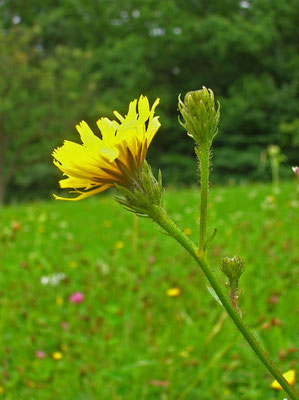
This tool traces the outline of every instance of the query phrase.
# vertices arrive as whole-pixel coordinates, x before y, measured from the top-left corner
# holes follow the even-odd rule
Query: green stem
[[[133,223],[132,240],[132,249],[133,253],[136,253],[138,238],[138,217],[134,212],[133,217]]]
[[[277,158],[277,156],[272,156],[271,161],[270,159],[272,174],[272,182],[274,187],[278,187],[279,185],[279,162]]]
[[[200,169],[201,181],[200,204],[200,211],[199,234],[199,250],[201,254],[204,254],[204,249],[206,240],[207,222],[207,213],[208,199],[209,177],[209,161],[210,151],[209,147],[205,148],[204,147],[197,152],[199,160],[200,166],[199,164]]]
[[[163,228],[171,236],[180,243],[195,260],[198,263],[227,312],[252,349],[256,354],[271,374],[279,383],[292,400],[297,400],[296,394],[293,389],[278,370],[275,365],[271,362],[256,340],[251,332],[235,309],[219,284],[208,263],[204,254],[199,254],[195,245],[181,230],[171,219],[163,209],[153,205],[149,211],[149,216]]]

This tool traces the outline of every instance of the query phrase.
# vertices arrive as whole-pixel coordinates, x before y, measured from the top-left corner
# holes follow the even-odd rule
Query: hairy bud
[[[180,96],[178,106],[184,121],[179,123],[187,130],[189,136],[193,138],[199,147],[206,146],[210,147],[214,138],[218,131],[218,126],[220,115],[220,105],[218,101],[216,109],[214,95],[212,90],[204,87],[200,90],[188,92],[185,96],[184,101],[181,101]]]
[[[227,257],[221,259],[220,268],[225,275],[226,275],[229,280],[229,284],[231,289],[233,290],[237,290],[240,277],[244,271],[245,267],[243,258],[235,256],[231,258]]]

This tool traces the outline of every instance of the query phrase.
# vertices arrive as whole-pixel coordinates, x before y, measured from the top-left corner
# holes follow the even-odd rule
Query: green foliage
[[[82,118],[84,112],[88,107],[88,99],[93,95],[95,87],[88,66],[89,52],[78,49],[71,49],[60,46],[55,47],[55,54],[50,57],[43,50],[39,41],[40,29],[37,25],[30,29],[24,29],[20,27],[13,28],[7,32],[1,31],[0,44],[1,59],[0,68],[0,95],[2,99],[0,106],[0,202],[2,201],[7,186],[13,184],[20,188],[28,189],[32,185],[41,182],[47,182],[55,173],[51,165],[51,151],[63,139],[71,138],[70,132],[73,131],[74,119]]]
[[[206,281],[190,256],[179,248],[173,239],[163,234],[148,220],[139,218],[137,226],[133,215],[125,211],[109,196],[98,196],[75,204],[55,201],[4,207],[1,211],[0,254],[1,273],[0,277],[1,293],[0,299],[2,340],[0,346],[2,358],[0,367],[4,399],[41,400],[55,399],[114,400],[171,399],[210,400],[216,398],[223,400],[247,400],[283,398],[282,393],[276,394],[269,388],[272,380],[215,300],[207,293]],[[294,365],[296,358],[297,327],[294,308],[297,292],[295,267],[297,258],[298,238],[296,219],[298,212],[298,198],[293,181],[281,184],[281,192],[273,198],[271,185],[249,185],[241,187],[212,187],[210,197],[209,226],[218,228],[219,232],[210,247],[211,264],[223,285],[227,280],[217,266],[222,256],[239,254],[247,261],[240,283],[240,304],[246,323],[252,327],[258,340],[284,373]],[[165,205],[177,224],[188,231],[194,241],[198,240],[199,190],[183,190],[166,192]],[[42,284],[40,279],[62,273],[66,276],[56,284]],[[78,291],[84,293],[84,301],[79,304],[70,303],[69,296]],[[178,297],[167,297],[166,291],[177,286],[181,293]],[[62,352],[62,360],[53,360],[52,355],[56,351]],[[45,359],[35,357],[38,350],[45,351]]]
[[[178,164],[182,158],[194,157],[192,146],[177,121],[177,96],[204,86],[213,89],[216,99],[221,101],[221,117],[219,133],[215,139],[214,180],[270,179],[270,169],[261,168],[260,159],[269,144],[279,145],[287,159],[287,168],[297,163],[298,110],[299,106],[298,92],[299,86],[298,24],[299,12],[296,0],[255,0],[244,2],[237,0],[205,2],[198,0],[188,2],[180,0],[160,2],[152,0],[101,1],[63,0],[59,2],[30,0],[15,0],[12,8],[9,1],[2,2],[0,8],[2,25],[1,34],[2,73],[0,77],[0,87],[5,88],[10,81],[9,90],[1,90],[1,98],[5,98],[1,111],[1,123],[5,122],[5,132],[13,132],[19,143],[28,141],[26,130],[39,137],[26,146],[32,157],[32,163],[42,153],[43,162],[50,166],[44,176],[45,186],[51,178],[50,157],[46,158],[45,143],[48,151],[75,130],[74,125],[82,118],[92,121],[103,115],[111,116],[114,109],[126,112],[129,101],[143,93],[152,101],[157,97],[161,98],[160,112],[162,127],[153,144],[150,157],[157,168],[165,164],[165,154],[171,154],[173,162],[166,165],[167,171],[178,169],[174,155],[179,155]],[[23,168],[21,158],[17,155],[18,161],[9,181],[18,188],[21,177],[13,178],[22,170],[24,189],[37,183],[40,177]],[[183,171],[179,174],[185,180],[189,174]]]

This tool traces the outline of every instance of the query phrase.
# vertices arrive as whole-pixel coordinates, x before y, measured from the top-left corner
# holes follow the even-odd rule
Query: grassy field
[[[7,400],[158,400],[268,400],[284,399],[283,393],[270,390],[271,377],[206,289],[206,282],[195,263],[172,239],[165,235],[149,220],[138,219],[124,210],[108,195],[100,195],[77,203],[53,201],[5,207],[1,210],[0,301],[1,323],[1,379],[0,398]],[[283,372],[295,366],[296,312],[295,266],[298,261],[298,193],[294,182],[281,184],[280,193],[273,195],[271,185],[212,188],[209,215],[210,232],[216,226],[219,230],[210,251],[210,259],[220,280],[225,281],[218,267],[220,257],[238,255],[246,259],[246,270],[241,280],[242,294],[240,302],[245,320],[253,330],[258,340]],[[199,192],[190,190],[168,190],[165,199],[165,206],[176,222],[197,242]],[[72,302],[69,296],[79,291],[85,296],[82,302]],[[179,288],[179,295],[173,297],[166,295],[169,288]]]

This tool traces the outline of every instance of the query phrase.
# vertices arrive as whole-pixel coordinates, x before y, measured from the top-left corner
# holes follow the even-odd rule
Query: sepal
[[[162,207],[163,201],[163,195],[164,191],[162,183],[162,175],[160,170],[158,174],[158,181],[153,174],[150,166],[145,160],[143,167],[139,174],[135,176],[129,189],[116,183],[115,186],[122,196],[115,196],[115,200],[119,203],[126,209],[137,214],[137,215],[149,218],[150,210],[152,210],[152,206]]]

